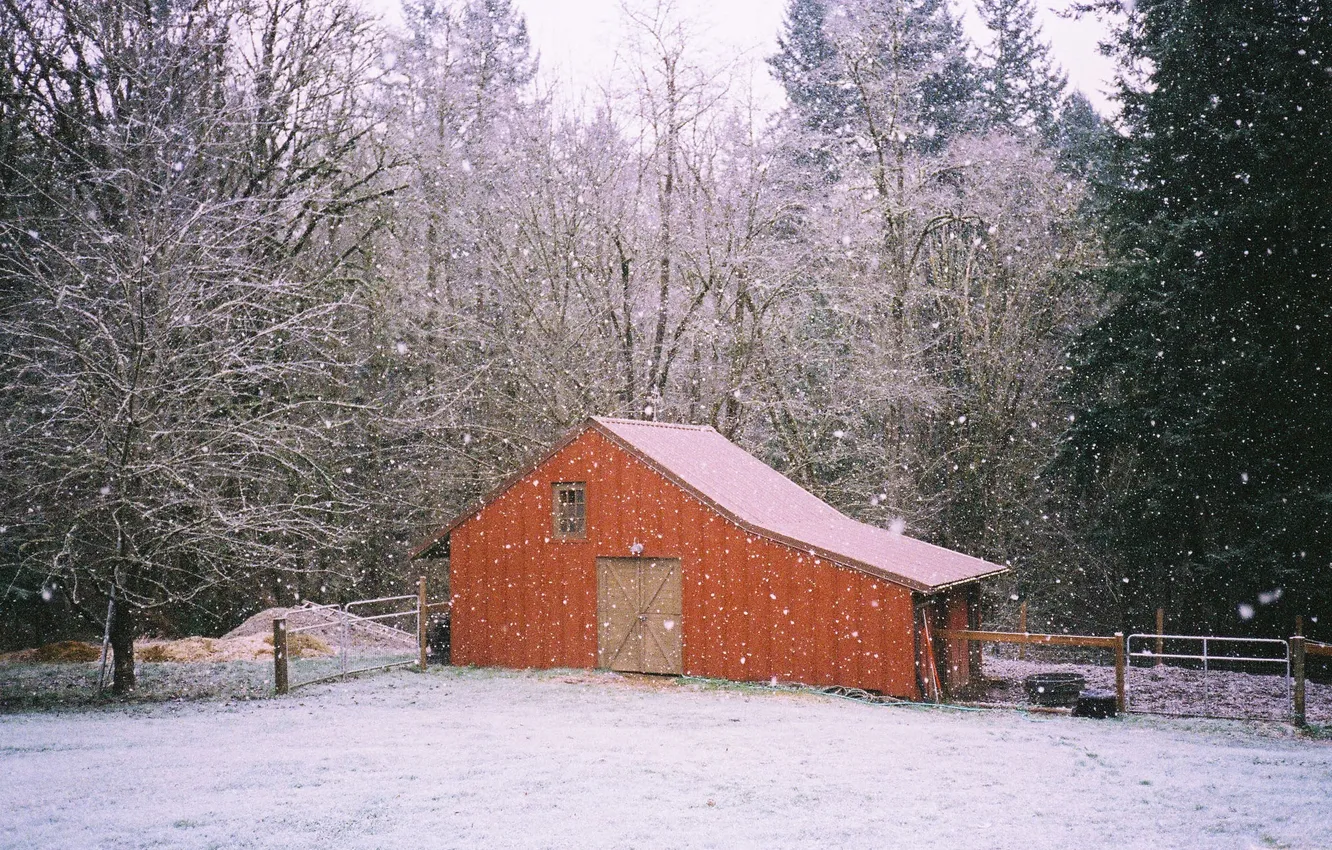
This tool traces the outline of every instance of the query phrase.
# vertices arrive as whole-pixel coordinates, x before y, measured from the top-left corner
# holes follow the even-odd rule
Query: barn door
[[[621,671],[673,674],[682,674],[682,632],[681,623],[682,601],[680,560],[669,559],[598,558],[597,562],[598,580],[598,667]]]

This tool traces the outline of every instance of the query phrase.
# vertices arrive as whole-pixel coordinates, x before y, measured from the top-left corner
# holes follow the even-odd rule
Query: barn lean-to
[[[978,582],[1006,568],[850,519],[736,446],[712,428],[596,417],[588,420],[471,509],[442,528],[413,553],[414,557],[448,557],[452,603],[452,658],[454,663],[521,668],[592,667],[751,681],[778,681],[854,687],[913,700],[966,685],[973,665],[962,643],[938,640],[937,629],[977,626]]]

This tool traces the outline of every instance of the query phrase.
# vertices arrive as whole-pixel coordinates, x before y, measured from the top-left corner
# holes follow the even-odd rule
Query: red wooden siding
[[[594,430],[585,431],[451,532],[452,656],[455,663],[528,668],[596,666],[596,556],[629,557],[631,543],[642,543],[644,558],[680,558],[682,568],[684,673],[690,675],[753,681],[777,680],[859,687],[909,699],[919,697],[914,666],[913,600],[911,590],[745,532]],[[552,482],[586,481],[587,540],[552,539]]]
[[[960,692],[968,686],[971,680],[970,659],[968,642],[963,640],[949,640],[944,642],[945,648],[941,662],[945,667],[939,671],[947,690],[953,693]],[[971,628],[971,588],[961,587],[950,590],[945,598],[942,626],[950,629],[961,630]]]

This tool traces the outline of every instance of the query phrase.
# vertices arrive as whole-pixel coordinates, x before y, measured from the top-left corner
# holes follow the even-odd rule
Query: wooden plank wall
[[[453,531],[451,545],[453,663],[529,668],[592,667],[596,664],[596,556],[628,557],[632,543],[643,544],[642,557],[681,558],[683,574],[684,673],[743,681],[787,681],[866,688],[899,697],[918,698],[913,651],[912,595],[909,590],[745,532],[596,431],[587,431]],[[551,534],[551,484],[560,481],[586,481],[588,538],[584,541],[553,540]]]

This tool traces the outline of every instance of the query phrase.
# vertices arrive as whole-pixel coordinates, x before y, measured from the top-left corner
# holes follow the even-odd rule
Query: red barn
[[[593,417],[484,499],[480,506],[455,519],[414,552],[414,557],[450,557],[453,663],[523,668],[586,667],[755,681],[784,681],[854,687],[910,699],[935,696],[936,688],[965,685],[971,668],[964,646],[934,639],[937,628],[976,626],[977,582],[1006,568],[848,518],[709,428]]]

